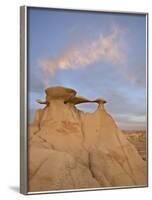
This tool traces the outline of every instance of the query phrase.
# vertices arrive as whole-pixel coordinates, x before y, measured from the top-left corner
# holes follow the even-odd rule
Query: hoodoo
[[[29,126],[29,156],[28,154],[29,164],[28,168],[29,172],[29,191],[38,191],[57,190],[90,188],[111,187],[129,186],[146,185],[146,163],[142,159],[135,148],[125,137],[112,118],[103,107],[106,102],[104,99],[100,98],[92,100],[76,95],[76,91],[72,89],[59,86],[57,87],[50,87],[46,89],[46,98],[44,101],[38,100],[38,103],[45,104],[45,107],[36,111],[33,122]],[[76,104],[85,103],[94,102],[100,105],[94,113],[82,112],[75,107]]]

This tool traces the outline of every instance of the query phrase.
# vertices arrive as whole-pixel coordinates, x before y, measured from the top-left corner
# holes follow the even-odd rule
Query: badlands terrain
[[[112,187],[129,186],[144,186],[147,184],[146,157],[141,149],[141,144],[144,144],[143,137],[136,134],[131,134],[126,132],[122,132],[117,126],[110,114],[105,111],[104,104],[107,102],[101,98],[90,100],[78,95],[76,90],[59,86],[57,87],[50,87],[45,90],[46,96],[45,100],[38,100],[37,103],[44,104],[44,108],[36,110],[34,118],[28,129],[28,175],[29,173],[28,189],[30,192],[41,191],[51,191],[75,189],[98,188]],[[92,113],[84,112],[76,108],[75,105],[88,102],[97,103],[99,107]]]
[[[147,155],[146,148],[147,150],[146,145],[146,132],[145,130],[141,130],[135,131],[134,130],[130,131],[123,130],[124,135],[126,136],[129,141],[133,144],[139,153],[143,160],[147,160],[146,153]]]

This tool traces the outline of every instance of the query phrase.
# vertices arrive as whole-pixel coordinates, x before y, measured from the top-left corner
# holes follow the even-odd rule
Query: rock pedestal
[[[28,168],[29,176],[29,191],[33,192],[36,191],[61,190],[91,188],[110,187],[146,185],[146,163],[142,159],[133,145],[128,141],[120,130],[119,130],[111,116],[107,113],[103,106],[105,102],[103,99],[89,100],[82,97],[76,96],[76,91],[72,89],[61,87],[51,87],[46,90],[46,100],[42,102],[46,104],[44,108],[36,111],[33,122],[29,125],[28,140],[29,149],[28,154],[29,164]],[[97,109],[94,113],[88,113],[78,110],[75,106],[75,104],[89,102],[95,102],[101,105]]]

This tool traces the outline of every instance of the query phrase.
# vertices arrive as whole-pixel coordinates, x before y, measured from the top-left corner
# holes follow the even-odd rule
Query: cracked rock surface
[[[78,110],[72,102],[71,97],[76,95],[76,91],[68,89],[68,95],[65,88],[60,87],[59,93],[57,88],[53,87],[53,98],[51,98],[51,88],[46,92],[47,96],[46,106],[42,109],[38,109],[35,113],[34,121],[29,125],[28,132],[28,170],[29,176],[28,187],[30,192],[41,191],[76,189],[91,188],[110,187],[129,186],[146,185],[147,178],[146,175],[146,162],[142,160],[142,159],[135,148],[126,138],[120,130],[119,130],[111,116],[106,112],[103,106],[99,106],[97,110],[92,113],[88,113]],[[68,101],[68,96],[69,94],[70,101]]]

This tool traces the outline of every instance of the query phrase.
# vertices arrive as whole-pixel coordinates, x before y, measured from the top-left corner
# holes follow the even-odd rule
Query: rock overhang
[[[68,103],[75,105],[83,103],[96,103],[100,105],[102,104],[102,105],[106,103],[106,102],[103,98],[99,98],[92,100],[82,96],[76,95],[78,93],[74,89],[61,86],[53,86],[45,89],[46,96],[46,100],[39,100],[41,99],[35,100],[38,102],[36,103],[44,104],[48,104],[50,101],[55,100],[59,100],[57,99],[63,100],[65,104]]]

